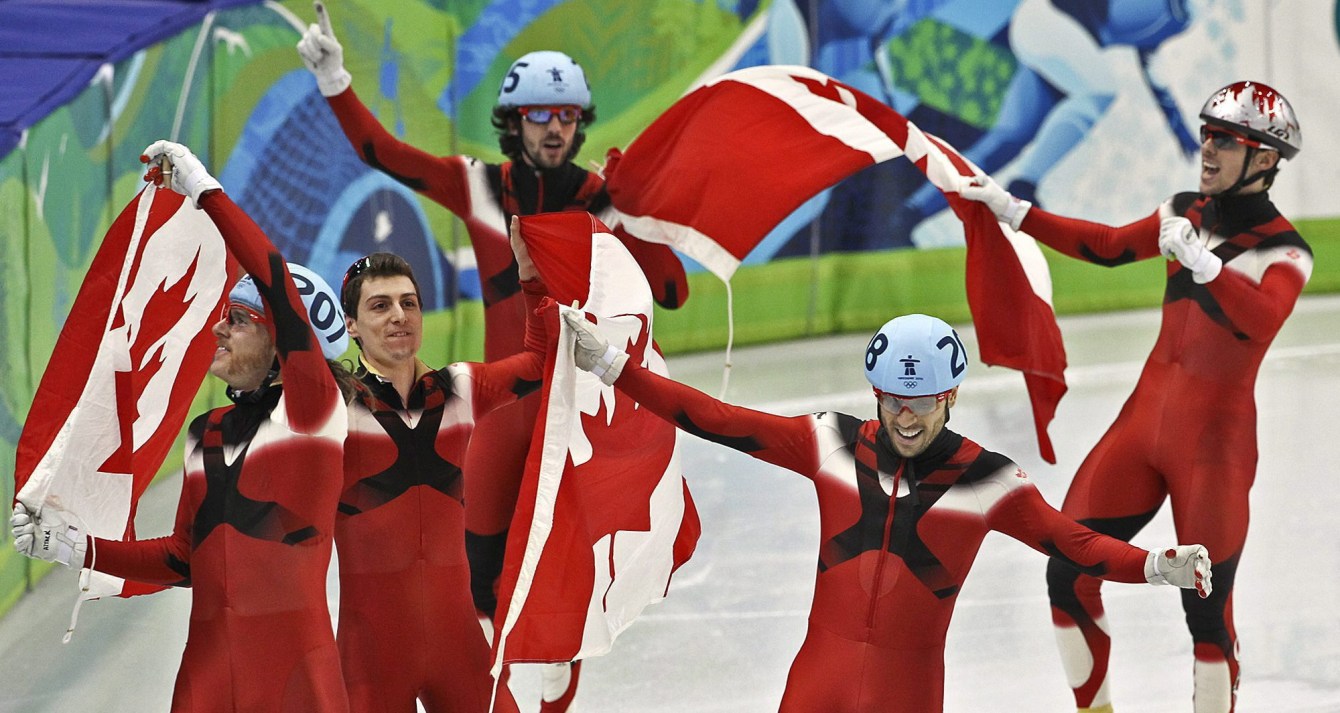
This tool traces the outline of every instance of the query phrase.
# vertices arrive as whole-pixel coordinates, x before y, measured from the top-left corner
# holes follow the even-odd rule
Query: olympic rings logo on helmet
[[[871,338],[865,353],[865,376],[877,393],[895,395],[902,398],[932,396],[949,392],[961,383],[967,370],[966,350],[956,331],[942,320],[921,313],[902,316],[889,321]]]

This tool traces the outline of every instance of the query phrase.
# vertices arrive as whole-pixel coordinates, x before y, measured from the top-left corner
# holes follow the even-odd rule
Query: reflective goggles
[[[538,124],[547,124],[556,116],[561,124],[568,125],[582,119],[583,111],[581,107],[569,105],[567,106],[527,106],[518,108],[518,113],[528,121]]]
[[[370,265],[370,256],[365,256],[352,263],[346,271],[343,278],[341,286],[341,294],[350,281],[368,269]]]
[[[1260,148],[1270,150],[1274,150],[1273,148],[1249,137],[1222,127],[1207,125],[1201,125],[1200,130],[1200,139],[1202,144],[1210,140],[1216,150],[1226,150],[1234,144],[1238,144],[1254,148]]]
[[[910,410],[914,415],[925,416],[934,412],[939,402],[944,401],[948,398],[950,391],[946,391],[938,394],[922,396],[901,396],[884,392],[874,387],[874,392],[880,407],[895,415],[900,413],[904,407]]]
[[[241,322],[239,316],[243,314],[252,322],[257,323],[264,323],[268,322],[267,318],[263,315],[258,313],[246,306],[241,304],[231,302],[223,305],[218,319],[228,322],[229,328],[238,326]]]

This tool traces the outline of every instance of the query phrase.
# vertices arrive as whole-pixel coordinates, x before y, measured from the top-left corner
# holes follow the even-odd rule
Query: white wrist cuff
[[[603,380],[605,376],[613,365],[615,360],[619,354],[619,350],[612,345],[608,345],[605,352],[596,359],[591,371],[595,375]]]
[[[1222,259],[1206,248],[1196,262],[1192,269],[1194,281],[1199,284],[1205,284],[1217,278],[1222,269]]]
[[[1154,585],[1164,585],[1168,584],[1166,578],[1159,568],[1160,551],[1150,551],[1147,557],[1145,569],[1145,574],[1147,582]]]
[[[351,74],[341,66],[337,71],[328,73],[318,73],[316,77],[318,88],[323,97],[332,97],[342,93],[351,85]]]
[[[628,357],[626,353],[610,344],[601,356],[597,358],[590,371],[606,385],[612,385],[617,380]]]
[[[53,560],[70,567],[81,568],[86,550],[86,540],[81,530],[73,525],[67,525],[63,533],[53,530],[50,536],[54,539]]]
[[[1011,196],[1003,217],[1003,222],[1007,223],[1013,230],[1018,231],[1026,214],[1032,205],[1030,201],[1015,198]]]

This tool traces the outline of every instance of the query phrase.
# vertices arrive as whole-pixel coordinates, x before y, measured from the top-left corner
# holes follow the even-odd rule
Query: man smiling
[[[537,389],[542,379],[544,330],[539,320],[529,320],[524,352],[489,364],[457,363],[434,371],[418,358],[423,321],[418,285],[410,266],[395,254],[374,252],[349,266],[340,292],[348,330],[360,349],[358,376],[365,389],[349,409],[349,436],[345,443],[344,479],[335,531],[340,567],[340,613],[337,637],[351,705],[354,711],[414,711],[417,699],[429,713],[489,712],[493,682],[489,670],[489,645],[478,623],[470,591],[471,576],[466,551],[462,465],[478,418]],[[519,279],[531,313],[545,292],[520,238],[514,237]],[[505,684],[501,685],[493,711],[518,710]],[[512,446],[525,453],[524,443]]]
[[[1166,498],[1170,499],[1178,537],[1204,543],[1216,555],[1214,597],[1182,599],[1194,645],[1195,712],[1224,713],[1233,710],[1238,682],[1237,640],[1232,621],[1232,590],[1248,526],[1248,497],[1257,461],[1255,381],[1261,361],[1312,273],[1312,250],[1266,195],[1284,160],[1293,160],[1301,148],[1301,130],[1290,103],[1274,89],[1258,82],[1238,81],[1215,92],[1202,107],[1200,192],[1175,194],[1150,216],[1119,228],[1053,215],[1019,200],[982,175],[960,189],[964,197],[986,203],[1000,220],[1067,255],[1108,267],[1161,256],[1168,257],[1161,332],[1135,388],[1117,418],[1077,471],[1062,511],[1098,531],[1128,541],[1152,520]],[[1048,583],[1063,661],[1080,711],[1112,712],[1107,680],[1110,641],[1097,582],[1055,560],[1048,568]]]
[[[464,222],[476,260],[484,309],[484,358],[491,362],[522,351],[525,318],[523,301],[507,233],[511,217],[581,209],[598,215],[611,205],[601,176],[573,163],[597,114],[584,68],[563,51],[530,51],[512,62],[501,81],[490,121],[498,133],[499,149],[508,160],[491,164],[469,156],[435,156],[403,142],[388,132],[359,99],[324,7],[316,4],[319,23],[310,26],[296,48],[360,159],[450,210]],[[496,609],[495,585],[503,567],[504,549],[520,486],[525,450],[515,445],[528,440],[537,417],[538,399],[526,399],[481,418],[463,466],[467,491],[467,541],[473,573],[473,598],[481,614],[491,619]],[[620,236],[649,279],[656,300],[663,308],[677,308],[688,295],[683,266],[668,247]],[[571,703],[580,664],[546,667],[542,713],[563,713]]]
[[[89,538],[70,525],[61,543],[49,537],[40,515],[17,503],[12,524],[15,546],[22,554],[149,584],[190,588],[191,604],[187,636],[171,701],[171,711],[240,710],[294,713],[349,711],[325,596],[347,413],[341,386],[353,386],[347,372],[335,362],[347,347],[346,327],[333,290],[314,272],[285,260],[262,231],[224,192],[222,186],[186,146],[162,140],[147,147],[140,159],[152,166],[145,178],[186,196],[210,218],[247,275],[236,283],[211,331],[218,343],[209,371],[227,384],[230,404],[207,411],[193,420],[186,435],[182,487],[172,533],[161,537],[124,540]]]
[[[966,353],[956,331],[939,319],[914,313],[891,320],[872,337],[864,356],[865,374],[876,396],[878,419],[866,420],[834,412],[785,417],[729,405],[632,363],[576,311],[563,309],[563,319],[576,334],[575,363],[685,431],[811,478],[818,497],[821,537],[818,569],[807,634],[791,668],[779,710],[789,713],[937,713],[943,706],[944,645],[957,596],[987,532],[1000,531],[1079,570],[1114,581],[1171,585],[1211,593],[1208,552],[1197,544],[1149,552],[1093,532],[1048,506],[1021,468],[1006,457],[989,451],[946,427],[967,367]]]

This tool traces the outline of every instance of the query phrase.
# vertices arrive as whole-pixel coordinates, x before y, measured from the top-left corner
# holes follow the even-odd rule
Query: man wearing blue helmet
[[[146,149],[141,159],[153,165],[146,178],[187,196],[215,222],[229,250],[249,273],[234,287],[212,332],[219,342],[209,371],[227,384],[231,405],[207,411],[192,422],[187,435],[183,485],[173,532],[165,537],[129,541],[107,540],[66,532],[66,549],[53,549],[38,515],[17,504],[12,525],[16,547],[25,554],[153,585],[191,587],[192,602],[189,629],[170,710],[261,710],[297,713],[349,710],[326,599],[327,581],[348,418],[340,383],[353,384],[351,375],[330,360],[342,355],[348,342],[344,317],[334,292],[319,276],[300,266],[287,263],[253,221],[224,194],[220,185],[185,146],[160,140]]]
[[[575,332],[574,362],[685,431],[796,472],[814,480],[820,511],[821,547],[807,634],[791,668],[779,710],[798,713],[934,713],[942,710],[945,639],[956,598],[985,535],[994,530],[1010,536],[1081,571],[1113,581],[1175,585],[1210,595],[1209,555],[1200,545],[1174,546],[1152,553],[1087,529],[1051,508],[1015,462],[945,428],[968,365],[963,344],[950,325],[927,315],[908,315],[889,321],[872,337],[864,356],[865,372],[877,400],[877,419],[866,420],[832,411],[789,418],[732,406],[629,362],[626,354],[610,345],[579,312],[561,307],[564,323]]]

